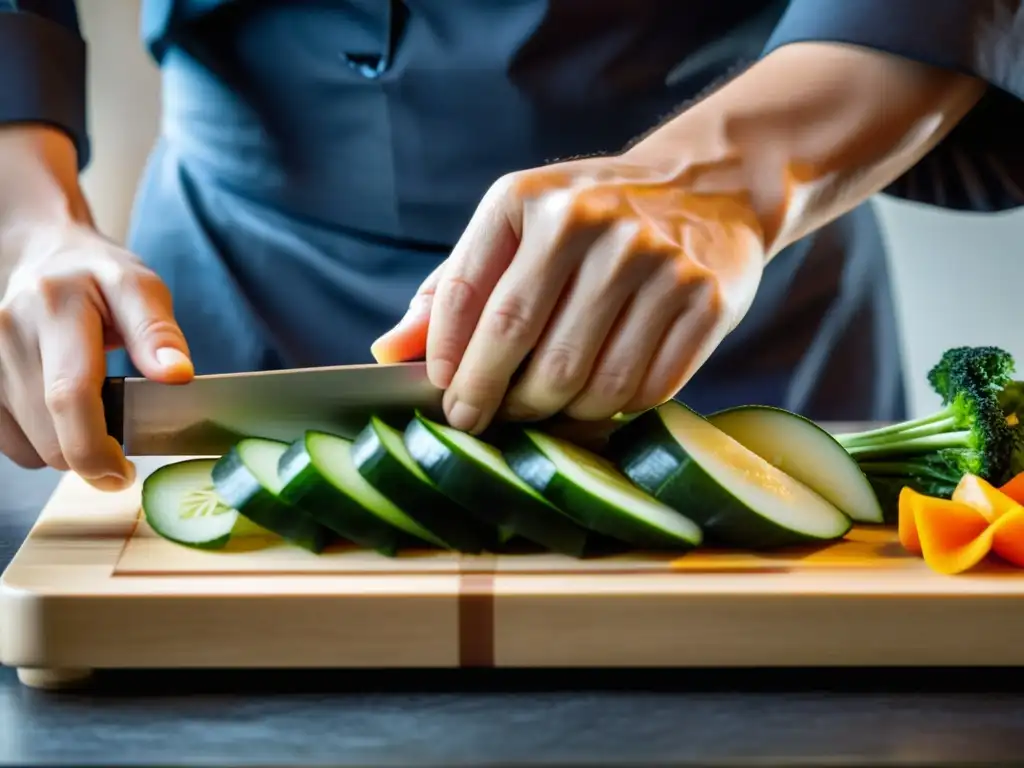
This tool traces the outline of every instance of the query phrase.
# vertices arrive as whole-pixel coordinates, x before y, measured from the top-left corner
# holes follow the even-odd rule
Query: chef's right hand
[[[104,351],[123,346],[144,377],[167,383],[186,383],[194,374],[184,336],[174,319],[170,294],[164,283],[135,256],[96,232],[89,218],[39,217],[9,210],[0,217],[0,387],[0,451],[23,468],[49,467],[74,471],[97,488],[116,491],[134,482],[134,470],[115,439],[108,435],[100,392],[106,374]],[[3,272],[9,268],[9,278],[3,291]],[[9,159],[0,152],[0,162]]]

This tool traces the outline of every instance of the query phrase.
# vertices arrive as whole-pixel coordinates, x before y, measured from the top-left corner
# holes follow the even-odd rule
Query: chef
[[[1024,203],[1022,11],[1020,0],[378,0],[263,2],[256,0],[142,0],[142,42],[162,71],[162,123],[139,190],[126,246],[96,231],[77,178],[91,158],[84,83],[87,55],[73,0],[0,0],[0,276],[0,450],[20,466],[73,469],[99,488],[118,489],[134,478],[132,467],[105,429],[99,394],[103,375],[141,375],[174,385],[198,374],[425,358],[431,379],[444,390],[449,423],[476,433],[496,418],[539,419],[556,413],[586,421],[642,409],[677,395],[703,413],[745,401],[780,405],[819,419],[898,419],[905,415],[893,302],[882,242],[866,198],[879,191],[956,209],[994,212]]]

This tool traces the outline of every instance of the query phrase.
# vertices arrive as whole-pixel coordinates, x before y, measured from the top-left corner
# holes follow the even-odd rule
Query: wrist
[[[975,104],[986,88],[978,80],[880,52],[830,44],[802,43],[778,49],[716,92],[656,130],[627,153],[633,162],[643,163],[696,192],[726,193],[746,202],[761,229],[767,260],[790,244],[856,206],[892,182],[934,147]]]
[[[73,142],[66,134],[49,126],[33,125],[0,125],[0,163],[6,171],[0,181],[0,231],[7,232],[36,224],[53,225],[81,224],[92,226],[92,216],[78,181],[77,154]]]

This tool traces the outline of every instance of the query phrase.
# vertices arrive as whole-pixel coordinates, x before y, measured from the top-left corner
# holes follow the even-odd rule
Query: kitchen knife
[[[204,456],[225,454],[238,439],[251,436],[293,441],[308,429],[318,429],[353,438],[372,413],[401,424],[417,409],[437,419],[441,414],[442,391],[429,382],[424,362],[389,364],[371,364],[195,376],[187,385],[167,385],[136,377],[107,377],[102,390],[108,433],[118,439],[127,455]]]

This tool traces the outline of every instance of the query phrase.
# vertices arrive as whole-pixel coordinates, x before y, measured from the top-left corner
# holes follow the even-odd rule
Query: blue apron
[[[398,320],[421,280],[447,255],[488,186],[504,173],[582,154],[617,151],[714,84],[759,55],[787,4],[771,0],[588,0],[430,0],[338,2],[227,2],[175,24],[151,46],[164,74],[161,133],[139,189],[128,243],[171,287],[177,313],[199,373],[369,362],[369,344]],[[901,363],[886,256],[872,209],[866,205],[780,254],[768,268],[753,308],[679,396],[703,413],[742,403],[776,404],[818,419],[896,419],[904,417]],[[135,374],[124,353],[114,352],[107,363],[110,374]]]

